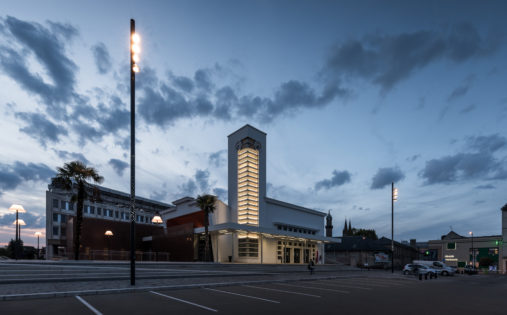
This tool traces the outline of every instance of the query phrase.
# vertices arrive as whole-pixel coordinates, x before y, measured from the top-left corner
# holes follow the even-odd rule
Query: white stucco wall
[[[324,217],[319,215],[314,214],[302,211],[296,209],[270,203],[266,203],[266,208],[262,210],[264,210],[266,217],[266,227],[274,228],[274,223],[279,222],[290,225],[293,225],[318,230],[317,235],[324,235]]]

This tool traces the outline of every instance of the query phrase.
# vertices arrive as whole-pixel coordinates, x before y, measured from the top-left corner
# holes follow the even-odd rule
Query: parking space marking
[[[275,291],[278,292],[294,294],[299,295],[308,296],[312,297],[321,298],[321,296],[310,294],[298,292],[290,291],[283,290],[270,288],[254,286],[250,285],[244,285],[245,287],[254,288],[265,290]]]
[[[184,303],[192,305],[200,308],[214,312],[218,312],[218,310],[211,308],[195,303],[181,299],[167,295],[158,292],[152,291],[148,291],[151,293],[157,295],[174,300]]]
[[[74,296],[82,303],[91,310],[94,314],[98,315],[102,315],[102,313],[95,308],[90,304],[78,295]]]
[[[353,284],[366,285],[376,287],[382,287],[387,288],[391,285],[389,284],[383,284],[368,282],[353,282],[355,283],[350,283]]]
[[[391,285],[398,286],[403,286],[407,284],[401,283],[396,283],[388,281],[384,281],[383,279],[366,279],[362,280],[362,279],[358,281],[356,279],[356,281],[362,284],[371,285],[380,285],[387,286]]]
[[[208,288],[204,288],[202,289],[207,290],[219,292],[228,294],[240,296],[254,299],[261,300],[268,302],[275,303],[279,304],[281,302],[277,301],[271,300],[258,297],[241,294],[228,291],[219,290],[215,289]]]
[[[280,285],[294,287],[309,289],[313,289],[320,290],[336,292],[346,294],[350,293],[349,291],[339,290],[324,288],[315,287],[303,286],[294,285],[283,283],[275,283],[273,284]]]
[[[372,288],[366,287],[357,286],[345,284],[328,283],[324,283],[320,282],[318,284],[320,285],[336,287],[342,287],[355,289],[368,290],[372,290]]]

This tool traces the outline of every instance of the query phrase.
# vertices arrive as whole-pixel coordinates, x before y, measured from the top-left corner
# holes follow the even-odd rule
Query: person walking
[[[311,276],[313,274],[314,268],[314,264],[313,260],[310,260],[308,264],[308,268],[310,272]]]

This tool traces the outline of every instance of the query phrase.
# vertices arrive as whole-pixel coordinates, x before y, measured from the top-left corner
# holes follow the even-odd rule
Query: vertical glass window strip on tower
[[[238,223],[255,226],[259,226],[259,151],[250,147],[239,149],[238,154]]]

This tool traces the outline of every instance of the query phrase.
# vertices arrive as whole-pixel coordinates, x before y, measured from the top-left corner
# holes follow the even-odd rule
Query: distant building
[[[433,253],[436,253],[436,260],[445,262],[447,265],[457,267],[464,267],[467,265],[472,265],[475,260],[475,266],[479,267],[480,258],[490,258],[493,262],[494,265],[499,267],[499,261],[502,239],[502,235],[482,236],[462,236],[452,230],[447,234],[442,236],[440,240],[428,240],[428,250]]]
[[[507,273],[507,204],[501,208],[502,218],[502,239],[500,248],[501,250],[501,261],[499,266],[499,270],[503,273]]]
[[[341,243],[326,244],[326,263],[341,263],[346,265],[355,266],[383,267],[386,268],[391,265],[391,240],[382,236],[379,240],[375,240],[360,236],[344,236]],[[394,264],[396,268],[400,268],[406,264],[410,263],[419,257],[418,251],[415,247],[394,241]]]

